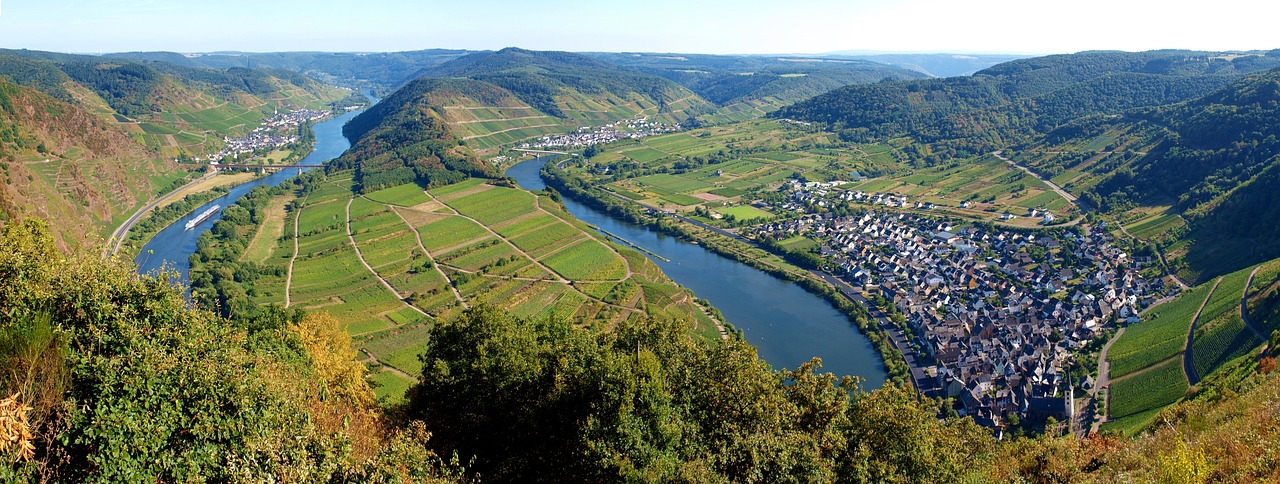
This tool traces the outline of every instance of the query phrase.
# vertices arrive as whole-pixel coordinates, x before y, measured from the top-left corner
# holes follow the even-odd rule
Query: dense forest
[[[779,110],[772,116],[823,122],[848,139],[863,140],[907,136],[919,142],[937,144],[942,152],[965,156],[998,149],[1039,136],[1077,117],[1102,113],[1117,114],[1131,108],[1169,104],[1197,98],[1222,87],[1244,75],[1280,66],[1280,54],[1272,53],[1240,56],[1230,60],[1206,53],[1186,51],[1153,51],[1145,52],[1091,52],[1016,60],[977,72],[974,76],[922,80],[883,82],[869,85],[849,86]]]

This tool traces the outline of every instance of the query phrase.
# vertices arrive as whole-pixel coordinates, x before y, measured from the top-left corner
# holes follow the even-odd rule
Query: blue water
[[[185,224],[212,205],[220,205],[224,210],[253,188],[263,185],[276,186],[298,175],[298,169],[288,169],[233,187],[227,194],[197,208],[184,217],[162,230],[146,243],[135,260],[139,273],[152,274],[164,267],[179,273],[183,285],[189,284],[189,257],[196,249],[196,242],[200,235],[211,228],[222,215],[222,210],[190,230],[185,229]],[[315,135],[314,151],[297,164],[306,165],[318,165],[337,157],[350,147],[350,143],[342,133],[342,126],[349,120],[358,115],[361,111],[353,111],[329,120],[314,124],[312,128]]]
[[[692,290],[698,296],[710,302],[735,326],[743,330],[747,341],[754,345],[762,358],[776,368],[795,368],[817,355],[823,360],[823,371],[863,377],[865,389],[880,388],[887,377],[878,352],[866,337],[836,308],[820,297],[812,294],[797,285],[710,251],[704,248],[641,226],[620,221],[565,196],[564,201],[570,213],[580,219],[627,240],[670,260],[666,262],[649,256],[674,281]],[[527,190],[543,190],[546,186],[538,174],[548,158],[540,158],[513,166],[506,173]]]

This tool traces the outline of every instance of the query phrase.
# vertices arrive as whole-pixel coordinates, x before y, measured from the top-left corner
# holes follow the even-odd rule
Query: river
[[[234,187],[225,195],[207,203],[162,230],[146,243],[135,260],[139,273],[152,274],[164,266],[178,272],[183,285],[189,284],[189,257],[196,249],[196,242],[200,235],[211,228],[222,215],[222,210],[190,230],[185,229],[185,224],[212,205],[220,205],[224,210],[253,188],[263,185],[276,186],[298,175],[298,169],[286,169]],[[343,125],[362,111],[356,110],[313,125],[312,129],[315,136],[314,150],[298,164],[305,165],[318,165],[337,157],[350,147],[350,143],[342,133]]]
[[[566,197],[564,201],[570,214],[670,260],[654,260],[668,276],[710,302],[733,324],[744,331],[746,339],[757,348],[761,357],[776,368],[795,368],[815,356],[823,358],[823,371],[862,377],[866,389],[880,388],[886,377],[877,349],[833,305],[794,284],[679,239],[615,219]],[[135,261],[140,273],[153,273],[163,266],[178,272],[184,285],[189,283],[189,256],[196,250],[196,239],[222,217],[220,212],[187,231],[185,224],[208,207],[217,204],[227,208],[255,186],[281,184],[297,175],[291,168],[235,187],[227,194],[200,207],[161,231],[146,244]],[[315,149],[300,164],[318,164],[341,155],[351,145],[342,133],[342,125],[360,112],[354,111],[314,125]],[[541,190],[546,187],[538,173],[547,158],[541,158],[514,166],[506,173],[528,190]]]
[[[663,234],[646,227],[620,221],[566,196],[564,202],[570,213],[580,219],[670,260],[666,262],[649,256],[670,277],[719,309],[728,321],[744,331],[746,340],[757,348],[760,356],[776,368],[795,368],[815,356],[822,357],[823,371],[863,377],[865,389],[880,388],[886,380],[886,374],[878,352],[870,342],[846,317],[827,301],[794,284],[680,239]],[[514,165],[507,172],[523,189],[540,190],[547,188],[538,172],[550,157],[544,157]]]

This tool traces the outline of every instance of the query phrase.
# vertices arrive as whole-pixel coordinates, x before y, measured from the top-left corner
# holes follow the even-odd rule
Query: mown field
[[[416,359],[436,322],[453,318],[470,305],[492,304],[529,318],[556,317],[611,324],[648,315],[694,320],[691,332],[717,336],[714,323],[694,306],[688,291],[671,283],[651,261],[611,242],[571,217],[549,199],[526,191],[489,185],[483,180],[471,180],[425,192],[411,183],[358,197],[352,195],[350,174],[334,176],[297,202],[301,210],[288,211],[291,194],[272,201],[246,256],[285,275],[263,277],[255,287],[257,303],[286,303],[306,309],[328,311],[340,320],[355,341],[374,374],[380,398],[397,399],[420,372]]]

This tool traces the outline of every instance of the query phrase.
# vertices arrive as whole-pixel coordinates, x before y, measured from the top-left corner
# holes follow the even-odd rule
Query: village
[[[914,213],[894,211],[889,207],[933,208],[898,196],[881,195],[874,197],[816,186],[795,191],[785,208],[803,210],[857,197],[886,208],[871,208],[858,215],[836,216],[830,213],[808,213],[789,220],[762,224],[754,229],[754,237],[783,240],[802,235],[820,241],[819,253],[835,265],[827,268],[858,291],[865,300],[886,300],[892,316],[880,318],[910,366],[912,381],[925,396],[952,399],[957,411],[999,431],[1018,421],[1070,421],[1076,419],[1075,389],[1093,392],[1094,378],[1075,359],[1086,349],[1095,350],[1107,333],[1121,322],[1137,323],[1139,310],[1152,305],[1165,289],[1161,281],[1147,282],[1137,274],[1146,260],[1136,260],[1116,247],[1102,225],[1093,228],[1073,227],[1047,234],[972,226],[961,228]]]
[[[276,112],[272,117],[265,120],[251,132],[245,136],[233,138],[224,138],[225,146],[220,150],[207,156],[207,161],[214,162],[261,150],[267,151],[284,147],[297,142],[297,127],[306,123],[321,119],[329,115],[330,111],[320,111],[305,109],[301,109],[283,113]]]
[[[642,118],[629,119],[594,127],[580,127],[575,132],[559,135],[544,136],[531,142],[521,143],[520,148],[524,149],[579,148],[607,143],[627,139],[636,139],[679,131],[683,128],[678,124],[670,124],[649,120],[647,116]]]

